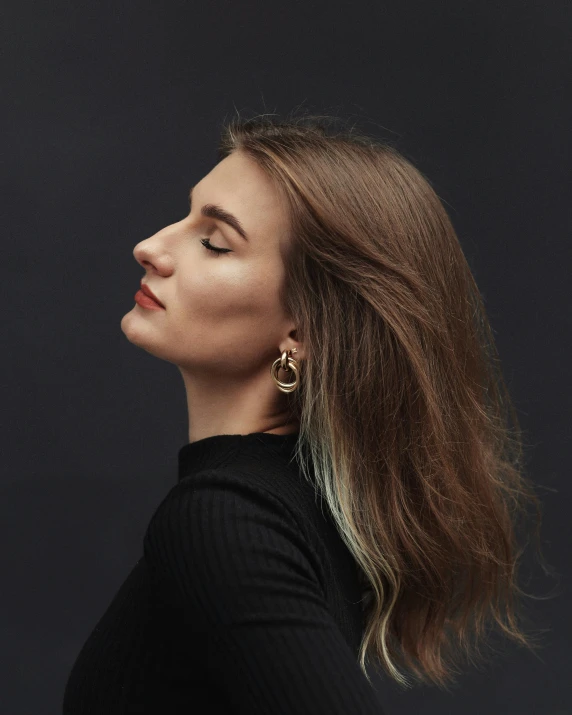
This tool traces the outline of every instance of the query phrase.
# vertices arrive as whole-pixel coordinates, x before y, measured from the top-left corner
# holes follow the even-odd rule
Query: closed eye
[[[214,252],[216,257],[220,254],[225,253],[232,252],[232,250],[213,246],[210,243],[210,238],[203,238],[200,242],[206,248],[210,251]]]

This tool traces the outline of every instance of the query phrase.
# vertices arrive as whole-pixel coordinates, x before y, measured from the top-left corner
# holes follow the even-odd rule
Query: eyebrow
[[[221,206],[214,204],[206,204],[201,209],[201,215],[223,222],[234,228],[237,233],[245,240],[249,240],[240,221],[232,214],[223,209]],[[192,196],[194,187],[191,187],[189,194],[189,206],[192,206]]]

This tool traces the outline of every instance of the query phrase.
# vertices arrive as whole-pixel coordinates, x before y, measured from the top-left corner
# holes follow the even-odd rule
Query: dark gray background
[[[505,643],[487,670],[466,672],[451,695],[426,687],[404,693],[384,676],[375,680],[387,715],[410,713],[524,715],[572,713],[570,637],[570,383],[570,167],[572,7],[568,1],[332,3],[130,2],[12,2],[3,4],[1,133],[4,149],[2,180],[2,285],[3,289],[1,542],[2,548],[0,709],[3,715],[59,714],[64,685],[78,651],[141,552],[142,534],[155,508],[176,479],[176,452],[187,440],[186,400],[178,370],[130,344],[119,328],[144,272],[132,256],[133,245],[186,214],[188,189],[214,166],[219,123],[236,112],[285,112],[294,107],[352,117],[364,131],[393,140],[431,180],[448,209],[485,300],[509,387],[527,435],[531,475],[541,487],[544,510],[543,547],[547,559],[563,577],[556,583],[535,567],[524,590],[541,595],[557,587],[562,593],[548,601],[528,601],[537,627],[548,629],[539,658]]]

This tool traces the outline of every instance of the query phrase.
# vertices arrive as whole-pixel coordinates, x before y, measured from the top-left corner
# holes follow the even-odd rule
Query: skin
[[[129,341],[157,357],[177,365],[182,375],[186,391],[188,412],[189,442],[220,434],[248,434],[256,432],[287,434],[298,431],[299,423],[288,422],[287,411],[290,396],[280,391],[271,376],[270,367],[284,350],[298,349],[292,356],[300,365],[304,357],[304,346],[296,340],[296,325],[284,312],[278,297],[284,278],[283,252],[289,249],[289,224],[285,206],[269,178],[253,160],[237,151],[214,166],[194,187],[192,211],[181,220],[167,226],[135,246],[133,256],[145,270],[143,280],[165,306],[165,310],[148,310],[136,304],[121,320],[121,329]],[[199,207],[208,203],[218,204],[239,219],[248,237],[248,242],[226,223],[201,216]],[[232,249],[231,253],[217,254],[204,247],[199,240],[208,237],[214,247]],[[279,369],[277,377],[284,382],[293,382],[293,375]]]

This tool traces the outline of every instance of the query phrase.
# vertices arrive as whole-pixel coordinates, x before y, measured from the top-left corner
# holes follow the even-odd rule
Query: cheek
[[[180,287],[178,306],[185,321],[221,326],[226,323],[230,323],[243,316],[250,314],[260,303],[264,295],[260,282],[251,270],[238,266],[209,266],[200,273],[194,268],[194,273]],[[217,258],[212,258],[209,263],[222,263],[226,258],[222,256]]]
[[[194,312],[194,306],[210,312],[222,311],[235,314],[245,309],[250,311],[270,304],[276,300],[278,277],[275,265],[269,265],[268,261],[246,261],[223,255],[212,259],[202,266],[202,271],[198,274],[195,267],[193,275],[183,284],[184,304]]]
[[[178,282],[177,301],[177,312],[173,312],[170,331],[172,348],[177,352],[174,362],[189,363],[191,356],[195,369],[199,366],[233,371],[238,368],[236,361],[237,353],[249,364],[267,351],[269,337],[282,318],[281,307],[278,302],[278,278],[269,271],[267,261],[259,267],[253,263],[237,265],[232,266],[207,266],[198,271],[196,263],[186,280]],[[225,256],[213,259],[211,263],[224,262]]]
[[[179,281],[177,308],[179,328],[187,333],[204,337],[210,333],[210,341],[233,342],[240,337],[244,340],[244,334],[267,333],[270,326],[280,318],[281,307],[278,303],[279,282],[283,280],[283,266],[279,257],[270,255],[266,252],[257,252],[248,256],[230,255],[194,257],[192,263],[185,267],[181,266],[185,279]]]

